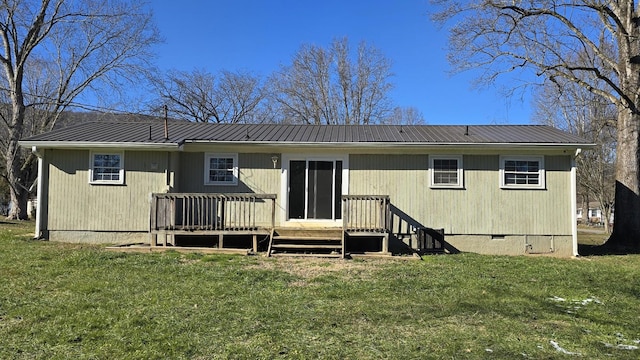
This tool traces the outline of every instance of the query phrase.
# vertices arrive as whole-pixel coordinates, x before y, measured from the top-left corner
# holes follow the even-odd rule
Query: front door
[[[291,160],[289,164],[288,193],[288,219],[311,219],[334,220],[341,218],[342,173],[343,165],[341,160]]]

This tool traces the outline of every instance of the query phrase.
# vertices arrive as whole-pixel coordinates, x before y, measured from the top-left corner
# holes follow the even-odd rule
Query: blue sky
[[[236,0],[183,0],[179,1],[151,0],[151,6],[165,42],[157,48],[157,63],[161,70],[175,69],[189,71],[195,68],[204,69],[214,74],[221,70],[246,70],[265,77],[283,65],[287,65],[302,44],[329,45],[334,38],[348,37],[353,48],[362,40],[378,48],[392,61],[395,87],[391,96],[396,105],[416,107],[421,110],[428,124],[529,124],[530,113],[529,100],[505,98],[497,88],[472,89],[473,72],[451,75],[446,59],[447,32],[438,28],[428,17],[429,5],[427,0]]]

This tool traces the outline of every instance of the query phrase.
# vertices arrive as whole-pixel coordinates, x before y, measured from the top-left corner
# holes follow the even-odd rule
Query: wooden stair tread
[[[341,248],[341,244],[337,244],[333,245],[329,244],[315,244],[317,245],[309,244],[274,244],[273,243],[272,248],[276,248],[285,249],[283,248],[292,249],[339,249]]]
[[[313,241],[341,241],[342,239],[341,237],[323,236],[298,236],[294,235],[286,236],[278,235],[274,235],[273,238],[275,240],[291,240],[308,241],[306,240]]]
[[[343,230],[340,228],[274,228],[271,237],[268,249],[268,256],[309,257],[343,258]]]
[[[332,229],[288,229],[280,228],[275,230],[275,235],[279,235],[290,236],[294,235],[311,236],[342,236],[342,229],[338,230]]]
[[[318,253],[314,254],[298,253],[272,253],[271,256],[276,257],[314,257],[335,258],[340,258],[343,256],[340,254],[322,254]]]

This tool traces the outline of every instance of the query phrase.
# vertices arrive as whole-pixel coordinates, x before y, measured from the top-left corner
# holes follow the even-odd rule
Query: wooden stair
[[[344,258],[343,234],[342,229],[323,229],[291,228],[279,228],[274,230],[267,252],[267,256],[296,256]]]

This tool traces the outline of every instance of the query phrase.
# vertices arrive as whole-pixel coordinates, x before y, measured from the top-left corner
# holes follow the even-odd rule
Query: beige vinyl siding
[[[546,182],[546,190],[501,189],[499,175],[499,155],[464,155],[464,189],[429,189],[428,164],[428,154],[423,155],[350,155],[350,194],[366,194],[389,195],[393,205],[422,225],[435,228],[444,228],[447,234],[495,234],[512,235],[516,234],[545,235],[556,234],[571,235],[570,182],[570,166],[571,160],[569,156],[545,156]]]
[[[124,151],[125,183],[121,185],[89,185],[90,150],[47,150],[46,154],[49,176],[48,207],[48,230],[125,231],[148,231],[149,224],[150,194],[154,192],[162,192],[166,190],[168,152]]]
[[[179,186],[174,192],[189,193],[240,193],[277,194],[276,206],[280,208],[280,184],[281,180],[280,155],[278,155],[279,160],[275,169],[271,158],[273,153],[238,153],[238,185],[204,185],[204,152],[185,152],[180,154]],[[271,220],[271,200],[257,206],[257,219]],[[276,223],[280,212],[276,210]],[[268,225],[264,221],[260,221],[259,225]],[[229,150],[223,153],[231,153]]]
[[[185,152],[180,154],[179,186],[175,192],[196,193],[239,193],[278,194],[280,187],[280,162],[275,170],[271,158],[273,154],[253,153],[238,153],[239,180],[237,185],[204,185],[204,152]]]

